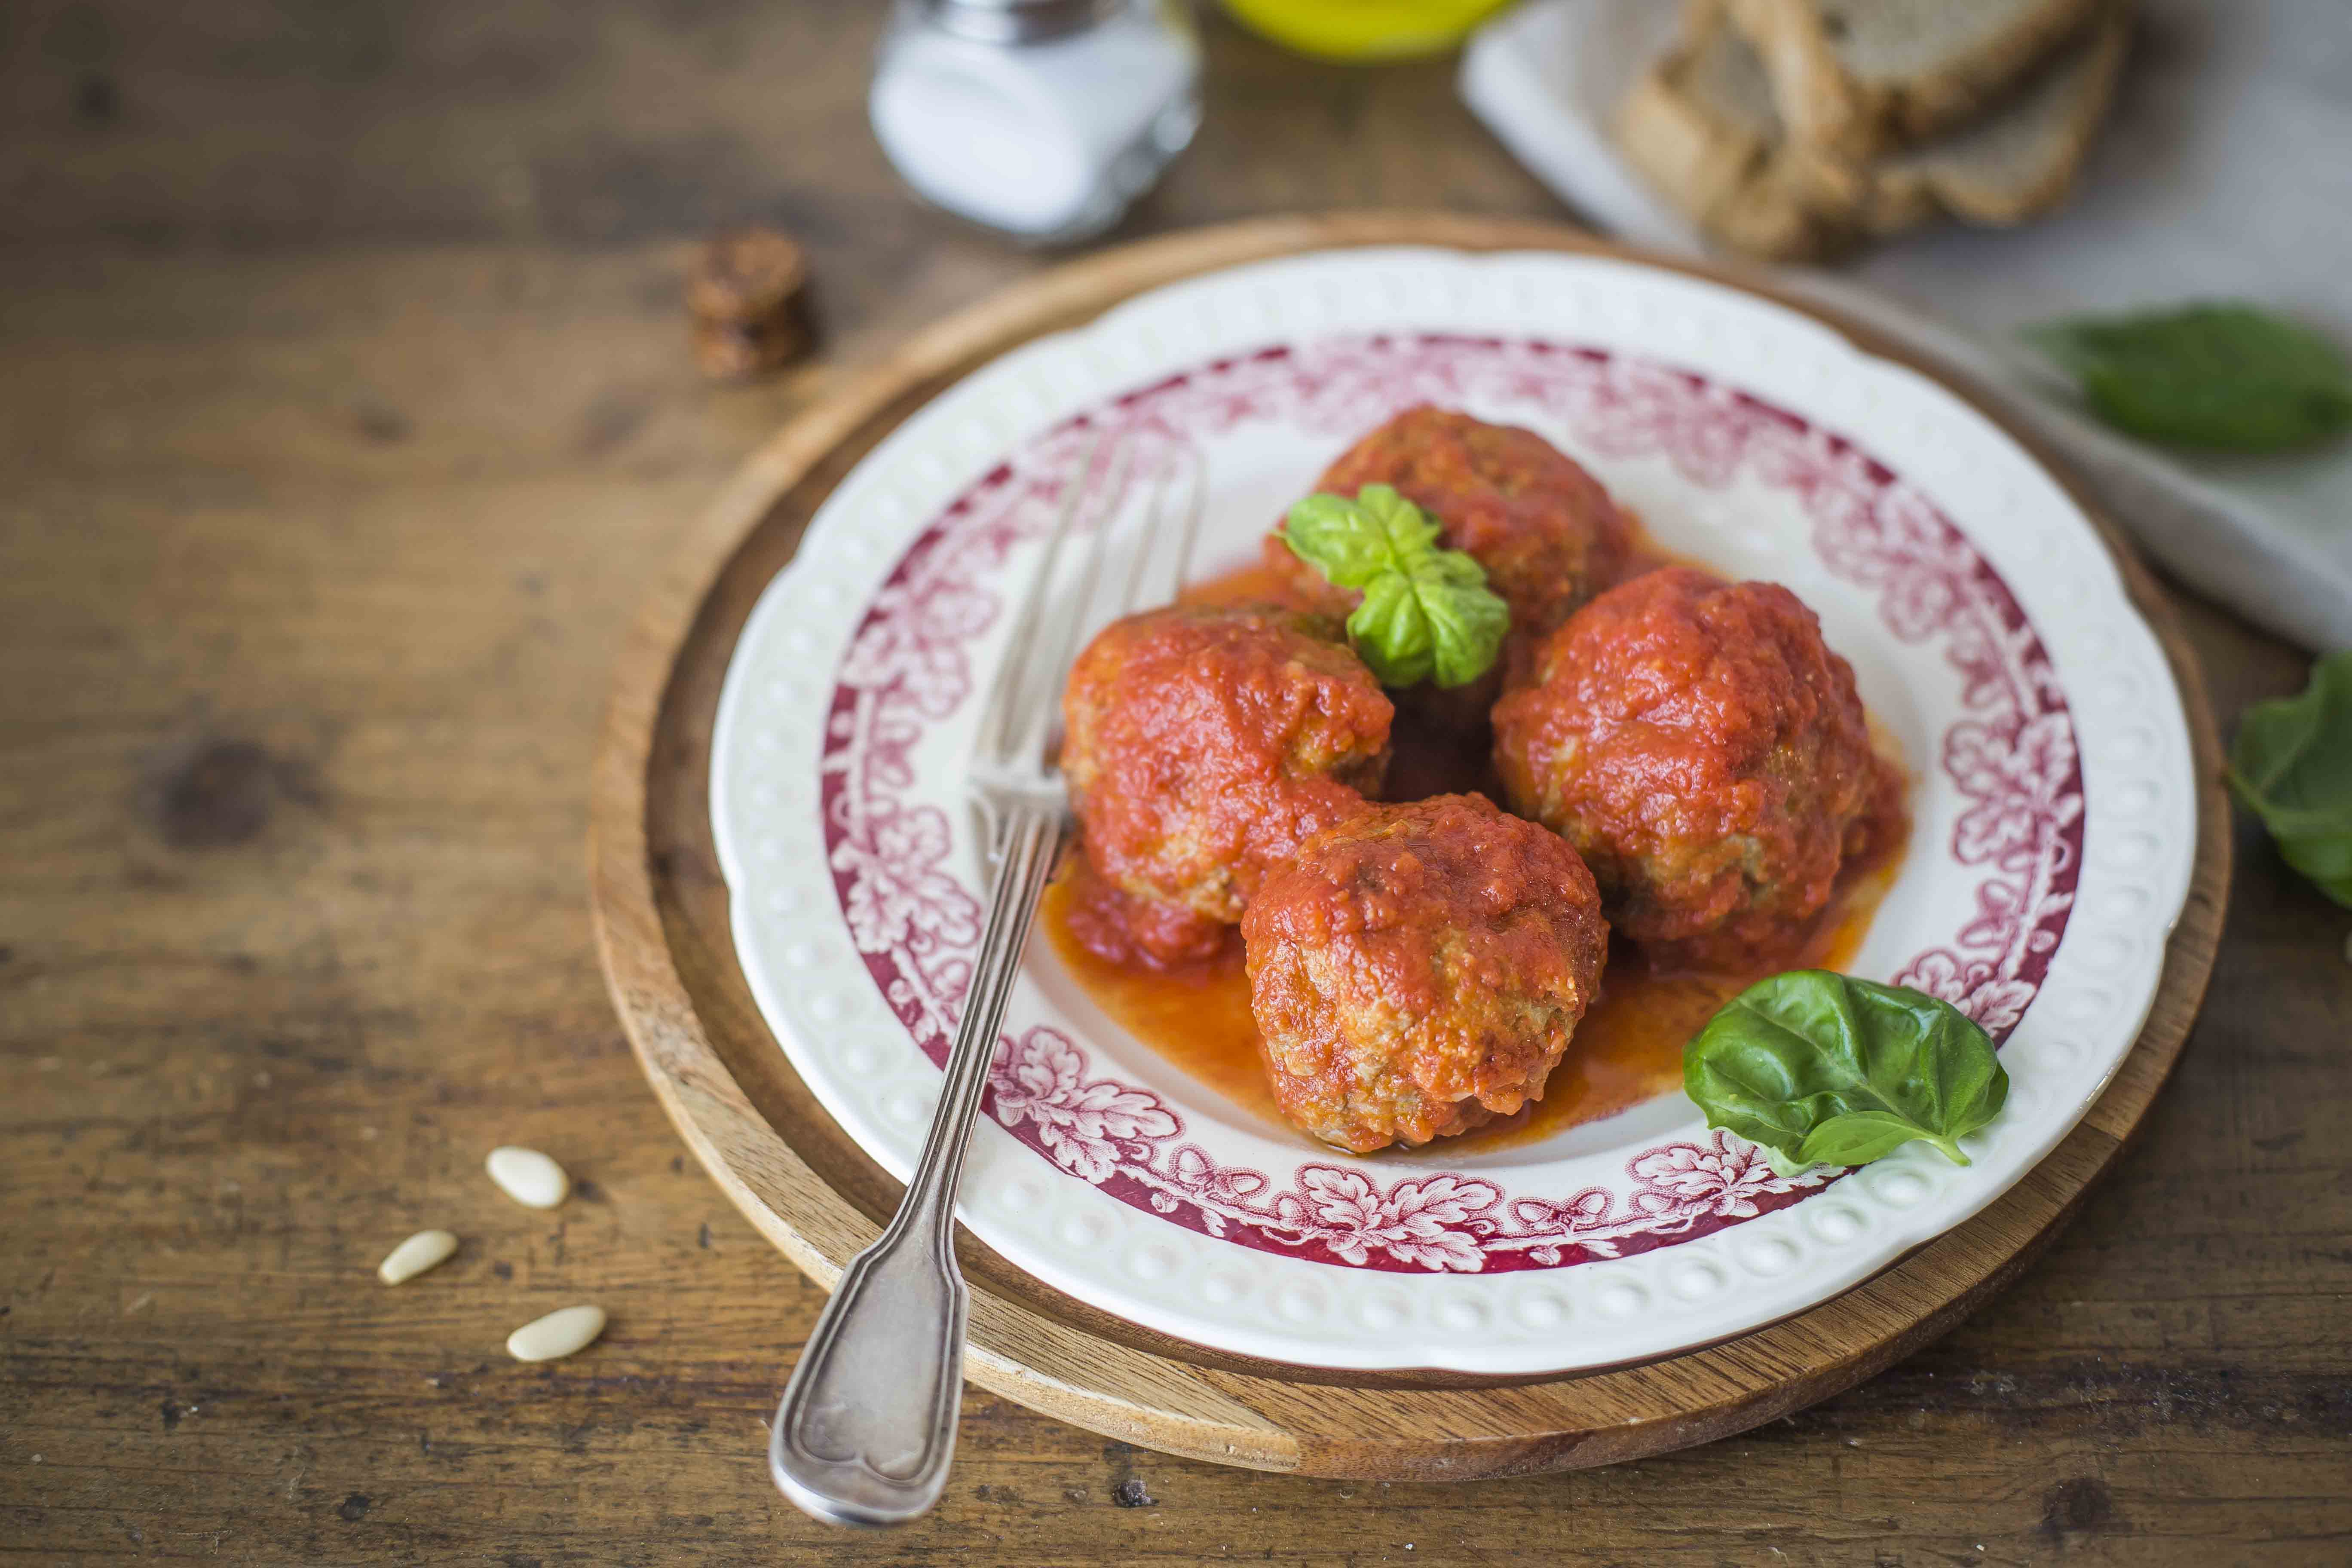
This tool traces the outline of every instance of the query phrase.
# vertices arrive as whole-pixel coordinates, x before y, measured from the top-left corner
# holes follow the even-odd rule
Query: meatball
[[[1884,813],[1899,813],[1899,774],[1874,752],[1850,665],[1824,645],[1816,616],[1787,588],[1761,583],[1729,584],[1693,567],[1665,567],[1601,595],[1554,632],[1538,649],[1529,679],[1496,705],[1496,760],[1512,806],[1560,832],[1591,865],[1615,927],[1675,966],[1738,970],[1790,952],[1829,898],[1842,865],[1865,849]]]
[[[1269,872],[1241,921],[1252,1008],[1276,1099],[1288,1119],[1323,1142],[1362,1153],[1397,1142],[1416,1146],[1517,1111],[1540,1093],[1599,986],[1608,938],[1594,880],[1569,843],[1535,824],[1505,815],[1479,795],[1374,807],[1308,839],[1293,862]]]
[[[1115,966],[1162,969],[1210,962],[1224,952],[1234,926],[1205,916],[1185,904],[1150,896],[1139,896],[1108,882],[1095,867],[1080,842],[1078,852],[1066,858],[1055,874],[1066,884],[1066,930],[1085,949]]]
[[[1303,839],[1365,806],[1361,792],[1378,786],[1387,761],[1392,704],[1331,623],[1293,610],[1244,605],[1168,607],[1124,618],[1105,628],[1077,658],[1065,690],[1062,764],[1090,861],[1105,880],[1134,900],[1126,910],[1137,945],[1168,962],[1202,947],[1202,922],[1234,923],[1267,868],[1288,858]]]
[[[1316,489],[1353,497],[1365,484],[1387,483],[1438,521],[1444,544],[1468,552],[1486,570],[1489,585],[1509,606],[1513,629],[1506,663],[1617,578],[1631,550],[1631,524],[1593,476],[1532,431],[1478,420],[1462,413],[1423,405],[1407,409],[1357,442],[1325,471]],[[1361,595],[1332,584],[1271,535],[1263,551],[1268,565],[1302,603],[1344,617]]]

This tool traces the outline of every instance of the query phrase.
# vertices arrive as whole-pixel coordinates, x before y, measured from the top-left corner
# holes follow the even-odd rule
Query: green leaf
[[[1441,687],[1458,687],[1475,679],[1493,665],[1509,626],[1507,606],[1487,588],[1485,570],[1467,553],[1439,546],[1440,525],[1390,486],[1367,484],[1353,500],[1328,493],[1314,494],[1291,507],[1279,535],[1290,550],[1337,586],[1360,590],[1364,597],[1347,620],[1349,640],[1383,685],[1405,688],[1433,678]]]
[[[2167,311],[2116,318],[2080,318],[2028,329],[2024,334],[2075,376],[2091,408],[2108,422],[2137,436],[2171,444],[2265,452],[2308,445],[2340,435],[2352,425],[2352,368],[2333,342],[2301,325],[2243,304],[2199,304]]]
[[[1465,577],[1456,569],[1449,581],[1447,557],[1433,558],[1425,573],[1416,573],[1420,598],[1432,632],[1435,682],[1442,688],[1460,687],[1478,679],[1493,662],[1510,625],[1507,607],[1499,597],[1486,590],[1484,573],[1471,558],[1459,552],[1448,552],[1455,568],[1466,567],[1471,575]]]
[[[2352,649],[2318,660],[2304,693],[2254,705],[2242,717],[2230,753],[2229,779],[2238,797],[2263,821],[2286,861],[2339,905],[2352,908]]]
[[[1439,525],[1391,487],[1382,484],[1370,484],[1359,489],[1356,504],[1360,513],[1370,521],[1387,542],[1391,564],[1408,566],[1438,552]]]
[[[1348,617],[1347,629],[1351,641],[1382,685],[1399,689],[1417,684],[1429,677],[1433,667],[1433,638],[1430,618],[1409,577],[1391,571],[1373,579],[1366,585],[1362,601]]]
[[[1990,1122],[2005,1102],[2009,1080],[1985,1032],[1952,1005],[1924,993],[1808,969],[1778,974],[1750,986],[1718,1011],[1685,1048],[1685,1088],[1709,1121],[1766,1149],[1777,1170],[1867,1163],[1916,1139],[1929,1142],[1958,1163],[1969,1163],[1957,1141]]]
[[[1853,1166],[1874,1162],[1905,1143],[1929,1135],[1921,1126],[1898,1114],[1881,1110],[1863,1110],[1834,1115],[1814,1127],[1799,1149],[1797,1161],[1805,1167],[1820,1164]],[[1969,1163],[1965,1155],[1947,1141],[1938,1141],[1952,1159],[1962,1164]]]
[[[1355,503],[1334,494],[1318,492],[1290,508],[1282,537],[1294,553],[1318,570],[1329,581],[1341,587],[1362,588],[1381,574],[1391,570],[1392,554],[1385,531],[1369,526]]]

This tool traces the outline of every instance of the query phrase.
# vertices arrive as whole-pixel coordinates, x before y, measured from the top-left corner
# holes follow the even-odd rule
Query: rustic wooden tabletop
[[[916,208],[883,166],[861,115],[877,6],[689,0],[631,5],[26,0],[0,35],[0,1554],[59,1564],[142,1555],[248,1563],[937,1562],[1370,1562],[2320,1563],[2352,1555],[2352,975],[2345,916],[2295,879],[2242,823],[2236,896],[2205,1016],[2141,1144],[2042,1262],[1949,1340],[1849,1394],[1743,1438],[1619,1469],[1457,1487],[1327,1483],[1179,1462],[973,1394],[956,1479],[936,1517],[897,1535],[844,1535],[804,1520],[767,1485],[762,1422],[821,1299],[685,1158],[623,1043],[591,953],[581,859],[586,763],[617,630],[665,546],[761,435],[909,329],[1042,263]],[[1557,214],[1454,102],[1444,64],[1354,72],[1303,65],[1213,22],[1206,129],[1128,231],[1341,204]],[[749,389],[708,390],[687,357],[678,282],[696,237],[747,216],[783,223],[813,247],[825,352],[806,369]],[[2304,658],[2182,596],[2226,731],[2243,704],[2300,685]],[[572,1204],[541,1216],[488,1189],[480,1157],[502,1141],[555,1152],[581,1181]],[[581,1299],[613,1313],[592,1353],[533,1368],[502,1353],[511,1326]],[[465,1247],[428,1282],[387,1291],[371,1272],[389,1244],[425,1224],[457,1230]]]

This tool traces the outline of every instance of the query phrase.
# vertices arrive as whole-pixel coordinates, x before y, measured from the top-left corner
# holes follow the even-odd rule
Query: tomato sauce
[[[1510,1118],[1418,1150],[1389,1149],[1382,1158],[1452,1158],[1463,1152],[1535,1143],[1680,1088],[1684,1046],[1724,1003],[1758,980],[1793,967],[1844,968],[1858,951],[1904,860],[1906,839],[1894,835],[1842,871],[1834,893],[1793,952],[1739,973],[1706,973],[1660,972],[1631,943],[1613,938],[1599,994],[1538,1100]],[[1210,957],[1163,968],[1114,963],[1091,951],[1078,934],[1089,918],[1087,879],[1066,865],[1045,892],[1039,921],[1065,967],[1110,1018],[1199,1082],[1264,1121],[1270,1131],[1312,1142],[1282,1118],[1265,1078],[1237,931]],[[1286,602],[1281,581],[1263,565],[1253,563],[1186,588],[1184,603]],[[1492,790],[1485,761],[1435,755],[1398,758],[1392,765],[1420,783]],[[1632,555],[1640,569],[1674,560],[1637,531]],[[1892,757],[1890,739],[1873,723],[1876,749]]]
[[[1789,967],[1843,968],[1859,948],[1903,858],[1899,844],[1845,879],[1795,957],[1748,973],[1717,975],[1656,973],[1630,943],[1613,941],[1598,999],[1583,1019],[1540,1100],[1511,1118],[1429,1146],[1423,1154],[1507,1147],[1542,1141],[1581,1123],[1615,1114],[1681,1085],[1683,1046],[1724,1003],[1753,982]],[[1163,969],[1115,964],[1091,952],[1073,931],[1085,908],[1077,882],[1065,869],[1047,889],[1040,920],[1064,965],[1109,1017],[1190,1076],[1267,1123],[1268,1131],[1304,1139],[1282,1117],[1266,1080],[1237,935],[1207,960]],[[1412,1151],[1391,1150],[1381,1157],[1413,1157]]]

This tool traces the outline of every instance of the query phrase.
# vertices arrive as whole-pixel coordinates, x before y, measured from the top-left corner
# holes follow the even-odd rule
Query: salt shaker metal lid
[[[1120,0],[919,0],[923,19],[950,33],[980,42],[1007,44],[1043,42],[1097,24],[1117,10]]]

